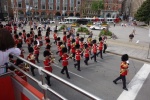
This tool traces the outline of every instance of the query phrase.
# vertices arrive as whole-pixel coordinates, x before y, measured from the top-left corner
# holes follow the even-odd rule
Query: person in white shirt
[[[21,52],[20,49],[19,49],[15,47],[15,43],[13,38],[11,34],[7,29],[3,28],[1,29],[0,30],[0,74],[5,73],[6,72],[6,68],[5,67],[1,67],[3,66],[7,63],[9,62],[9,54],[14,54],[18,56],[18,54],[19,56]]]

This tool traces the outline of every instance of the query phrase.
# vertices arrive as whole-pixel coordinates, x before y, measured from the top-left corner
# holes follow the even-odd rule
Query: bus
[[[64,21],[70,24],[75,22],[79,19],[81,18],[75,17],[66,17],[68,18],[64,18]]]

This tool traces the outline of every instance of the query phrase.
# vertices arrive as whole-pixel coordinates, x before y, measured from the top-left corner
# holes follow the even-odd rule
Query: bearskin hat
[[[63,34],[66,35],[66,31],[65,30]]]
[[[87,43],[85,43],[84,46],[86,49],[88,47]]]
[[[99,41],[103,40],[102,39],[102,37],[99,37]]]
[[[80,45],[78,44],[76,44],[75,48],[78,49],[80,48]]]
[[[41,33],[41,30],[38,30],[38,34]]]
[[[33,28],[30,29],[33,30]]]
[[[15,38],[18,39],[18,35],[16,33]]]
[[[75,39],[72,39],[72,43],[76,42],[75,41]]]
[[[17,59],[15,65],[17,66],[23,63],[23,61],[19,59]]]
[[[65,47],[61,49],[63,50],[62,51],[63,53],[67,53],[67,48]]]
[[[32,53],[34,50],[31,46],[29,49],[29,53]]]
[[[9,58],[13,58],[14,57],[10,54],[9,53]]]
[[[41,33],[38,33],[38,36],[42,36]]]
[[[47,45],[46,48],[46,49],[50,49],[51,47],[51,45]]]
[[[49,28],[48,26],[47,31],[50,32],[50,27]]]
[[[25,32],[25,30],[22,31]]]
[[[50,43],[50,40],[48,39],[46,39],[46,43]]]
[[[84,39],[83,36],[82,38],[81,36],[80,41],[82,41],[83,43]]]
[[[46,50],[43,52],[43,56],[45,57],[50,55],[50,52]]]
[[[57,33],[57,30],[54,30],[55,33]]]
[[[64,43],[61,41],[57,44],[60,46]]]
[[[35,39],[34,44],[35,45],[39,44],[38,43]]]
[[[57,37],[57,41],[60,41],[60,37]]]
[[[128,54],[124,54],[123,56],[122,54],[121,60],[123,61],[127,61],[129,57],[128,58]]]
[[[39,37],[37,35],[33,36],[35,37],[35,39]]]
[[[95,39],[91,42],[96,43],[96,40]]]
[[[70,38],[70,35],[67,35],[67,38]]]
[[[30,37],[30,34],[28,32],[27,37]]]
[[[19,42],[17,45],[17,48],[22,48],[22,46]]]
[[[79,36],[79,33],[77,33],[76,36]]]
[[[41,27],[38,27],[38,29],[39,31]]]

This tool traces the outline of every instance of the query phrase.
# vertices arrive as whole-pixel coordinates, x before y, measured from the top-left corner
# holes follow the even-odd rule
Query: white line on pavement
[[[92,81],[79,75],[70,71],[68,71],[68,72],[73,74],[77,76],[86,80],[90,81]],[[61,69],[63,68],[55,64],[52,64],[56,67]]]
[[[150,72],[150,65],[148,64],[144,64],[143,66],[134,77],[128,85],[128,91],[126,91],[124,90],[120,96],[119,96],[117,100],[135,100],[136,97],[141,88],[148,76]]]

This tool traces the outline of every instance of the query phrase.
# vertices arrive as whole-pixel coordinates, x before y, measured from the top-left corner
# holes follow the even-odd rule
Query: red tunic
[[[95,44],[93,44],[92,49],[93,49],[93,53],[97,53],[97,45]]]
[[[99,50],[103,50],[103,43],[102,40],[99,44]]]
[[[121,62],[120,69],[120,75],[125,76],[127,75],[128,71],[128,64],[125,62]]]
[[[22,34],[23,38],[26,38],[26,33],[25,32]]]
[[[53,35],[55,41],[57,38],[57,34],[55,33]]]
[[[67,42],[67,38],[65,34],[63,37],[63,41],[66,42]]]
[[[82,42],[80,42],[80,48],[83,49],[84,47],[84,43]]]
[[[14,31],[17,31],[17,26],[14,26]]]
[[[77,37],[76,40],[76,44],[79,44],[79,37]]]
[[[59,56],[62,56],[63,52],[62,53],[62,48],[59,46],[58,45]]]
[[[90,49],[85,49],[84,55],[85,57],[89,57],[90,54],[88,53],[90,53],[89,50]]]
[[[67,39],[67,46],[71,46],[71,40],[69,39]]]
[[[69,57],[68,59],[69,56],[66,54],[64,54],[60,57],[62,57],[62,66],[68,66],[68,61]]]
[[[14,40],[16,45],[20,43],[19,39],[16,39]]]
[[[27,38],[26,41],[27,44],[31,44],[31,42],[30,38]]]
[[[15,73],[25,81],[27,81],[26,75],[21,72],[18,70],[16,70]],[[24,69],[24,71],[25,71],[25,70]]]
[[[45,70],[48,70],[46,71],[52,72],[52,67],[50,66],[51,62],[51,60],[50,59],[46,59],[43,61]]]
[[[39,54],[39,48],[36,44],[33,48],[34,50],[34,54]]]
[[[27,61],[28,60],[33,63],[35,64],[35,56],[34,55],[30,53],[27,57]]]
[[[75,54],[75,58],[76,60],[80,60],[81,59],[80,54],[81,56],[81,51],[80,50],[76,50]]]
[[[71,47],[71,52],[74,53],[75,53],[75,46],[72,42]]]

